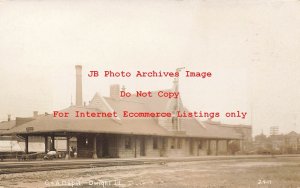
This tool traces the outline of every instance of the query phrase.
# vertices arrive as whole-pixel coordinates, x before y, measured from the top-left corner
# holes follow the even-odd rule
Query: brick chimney
[[[82,100],[83,102],[82,97],[82,67],[81,65],[77,65],[75,66],[76,72],[76,106],[82,106]]]
[[[110,97],[114,99],[119,99],[120,97],[120,85],[118,84],[113,84],[115,85],[111,85],[110,88]]]

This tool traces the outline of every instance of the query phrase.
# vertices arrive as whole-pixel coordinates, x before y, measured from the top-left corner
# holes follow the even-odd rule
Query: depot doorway
[[[140,142],[140,156],[146,156],[146,153],[145,148],[146,150],[145,142],[145,138],[143,137],[141,137]]]
[[[102,157],[106,158],[110,157],[109,152],[109,146],[108,135],[103,135],[102,142]]]

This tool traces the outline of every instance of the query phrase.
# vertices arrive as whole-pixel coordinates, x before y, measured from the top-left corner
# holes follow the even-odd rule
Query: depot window
[[[172,137],[170,147],[171,149],[175,149],[175,146],[176,140],[177,139],[173,138]]]
[[[158,139],[159,138],[155,137],[153,139],[153,149],[158,149]]]
[[[177,148],[180,149],[182,148],[182,140],[183,139],[179,138],[177,140]]]
[[[131,149],[132,142],[131,141],[131,137],[125,137],[125,149]]]
[[[202,149],[203,147],[202,141],[200,141],[198,145],[198,149]]]

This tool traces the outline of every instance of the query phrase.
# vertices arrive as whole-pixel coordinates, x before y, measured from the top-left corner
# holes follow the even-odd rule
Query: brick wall
[[[180,138],[170,137],[171,138],[167,138],[168,145],[166,151],[166,157],[181,157],[186,156],[186,143],[184,138]]]
[[[135,148],[135,141],[134,136],[128,135],[120,135],[118,138],[117,142],[118,146],[118,156],[121,158],[130,158],[135,157],[135,152],[138,153],[137,149],[136,151]],[[126,139],[130,139],[131,143],[130,147],[128,148],[125,147],[125,141]],[[137,142],[136,145],[138,145]],[[138,148],[137,146],[136,148]]]
[[[108,157],[132,158],[137,157],[175,157],[194,156],[198,156],[207,155],[208,147],[208,143],[210,143],[210,155],[216,155],[216,140],[210,140],[195,138],[168,137],[150,136],[122,135],[105,134],[101,134],[97,136],[97,154],[99,158]],[[91,158],[93,151],[93,135],[85,135],[83,136],[78,136],[77,139],[78,157]],[[227,155],[227,140],[218,140],[218,155]]]
[[[162,155],[162,151],[163,147],[162,140],[160,137],[146,136],[138,136],[124,135],[120,135],[118,138],[118,156],[121,158],[132,158],[136,156],[136,157],[158,157]],[[131,141],[130,147],[125,147],[126,139],[128,143],[128,139],[132,140]],[[153,146],[153,143],[154,139],[157,139],[157,146],[156,150]],[[144,143],[144,156],[143,156],[143,152],[141,152],[142,148],[142,143]]]
[[[160,137],[156,137],[148,136],[150,137],[146,137],[145,142],[146,140],[146,156],[149,157],[160,157],[161,153],[162,145],[162,140],[158,138]],[[158,140],[157,141],[157,146],[158,147],[154,148],[154,139]]]

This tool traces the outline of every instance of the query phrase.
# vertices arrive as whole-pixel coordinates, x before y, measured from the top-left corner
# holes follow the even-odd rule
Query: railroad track
[[[120,166],[139,165],[148,164],[159,163],[158,161],[154,162],[138,161],[103,161],[99,162],[99,161],[95,162],[89,161],[79,161],[73,160],[75,161],[69,162],[64,163],[61,159],[58,164],[57,161],[53,161],[44,163],[44,161],[34,162],[23,162],[19,165],[18,162],[10,164],[0,165],[0,174],[6,174],[19,173],[30,172],[45,171],[58,170],[75,169],[94,168],[99,167]]]
[[[280,155],[276,156],[220,156],[198,157],[192,157],[185,158],[187,157],[177,158],[144,158],[135,159],[137,158],[131,159],[99,159],[93,160],[89,159],[85,160],[64,160],[42,161],[8,162],[0,162],[0,174],[8,174],[29,172],[46,171],[58,170],[77,169],[95,168],[99,167],[120,166],[140,165],[151,164],[163,164],[171,162],[190,162],[197,161],[220,160],[247,160],[260,158],[263,159],[269,158],[290,157],[300,157],[300,155]]]

